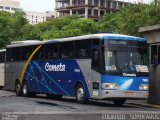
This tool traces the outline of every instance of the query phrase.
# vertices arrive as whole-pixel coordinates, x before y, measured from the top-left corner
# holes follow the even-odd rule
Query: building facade
[[[129,3],[115,0],[55,0],[55,3],[56,17],[61,18],[67,15],[72,15],[76,14],[81,16],[85,18],[91,18],[98,19],[106,13],[109,12],[114,12],[123,7],[127,5],[131,3]]]
[[[38,24],[39,23],[48,21],[55,18],[54,15],[55,17],[54,12],[50,11],[48,11],[44,13],[38,12],[24,11],[26,14],[26,18],[29,22],[31,24]]]
[[[20,2],[19,1],[9,0],[0,0],[0,10],[2,10],[10,12],[15,12],[15,11],[20,9]]]

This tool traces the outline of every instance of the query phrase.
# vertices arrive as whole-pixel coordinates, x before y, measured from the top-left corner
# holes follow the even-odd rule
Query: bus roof
[[[92,38],[104,39],[109,40],[107,39],[122,40],[126,40],[141,41],[145,41],[145,39],[143,38],[131,36],[119,34],[104,33],[100,33],[102,34],[94,34],[81,36],[73,37],[63,38],[51,40],[46,41],[46,43],[55,42],[55,41],[59,42],[70,41],[78,40],[87,39],[94,39]]]
[[[5,49],[0,49],[0,52],[5,52],[7,50]]]
[[[140,41],[147,41],[143,38],[137,37],[125,35],[119,34],[105,33],[101,33],[99,34],[94,34],[79,36],[73,37],[63,38],[48,40],[44,41],[30,40],[24,41],[20,41],[12,42],[11,45],[6,46],[9,47],[16,47],[21,46],[36,45],[43,44],[54,43],[58,42],[73,41],[81,40],[85,39],[83,40],[88,39],[101,39],[110,40],[108,39],[112,40],[110,39],[117,40],[125,40]]]

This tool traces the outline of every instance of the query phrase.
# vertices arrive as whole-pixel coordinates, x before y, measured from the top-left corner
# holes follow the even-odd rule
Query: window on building
[[[100,0],[100,7],[105,7],[105,1],[104,0]]]
[[[4,9],[4,6],[0,6],[0,9]]]
[[[112,4],[112,8],[116,9],[117,7],[117,2],[113,2]]]
[[[90,5],[94,5],[92,3],[92,0],[88,0],[88,4]]]
[[[98,16],[98,10],[94,10],[94,16]]]
[[[100,16],[103,16],[105,12],[106,11],[102,11],[101,9],[100,14]]]
[[[6,10],[10,10],[10,7],[5,7]]]
[[[88,15],[91,16],[92,14],[92,9],[88,9]]]
[[[16,8],[11,8],[11,10],[16,11],[18,9]]]
[[[98,0],[94,0],[94,6],[98,6]]]

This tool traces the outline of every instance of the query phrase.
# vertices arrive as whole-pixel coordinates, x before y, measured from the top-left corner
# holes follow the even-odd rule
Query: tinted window
[[[85,58],[90,57],[91,53],[91,41],[89,40],[85,40],[81,41],[76,41],[75,44],[75,57],[78,58]]]
[[[12,57],[12,49],[10,48],[9,47],[6,51],[6,60],[7,62],[11,61]]]
[[[158,54],[157,51],[158,53],[157,48],[158,50],[157,46],[158,45],[152,45],[151,48],[151,64],[157,64],[158,60]]]
[[[33,57],[33,60],[42,60],[44,57],[44,47],[42,46],[35,54]],[[33,52],[37,47],[39,46],[33,46]]]
[[[60,51],[60,57],[63,58],[72,58],[73,56],[73,42],[63,42],[65,43],[61,43],[60,45],[60,49],[61,53]]]
[[[45,57],[47,59],[54,59],[58,58],[58,44],[47,44],[45,50],[46,48]]]
[[[0,63],[3,63],[5,60],[5,52],[0,52]]]
[[[31,54],[33,50],[32,51],[32,46],[25,46],[24,48],[23,46],[22,53],[22,59],[24,60],[28,60],[28,59]]]
[[[12,61],[17,61],[21,60],[21,48],[12,48]]]
[[[92,52],[92,69],[97,70],[95,71],[100,71],[100,52],[98,48],[94,48]]]

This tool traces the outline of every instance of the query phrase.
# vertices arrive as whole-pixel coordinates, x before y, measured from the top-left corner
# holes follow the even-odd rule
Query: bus
[[[0,89],[4,87],[4,68],[5,58],[5,54],[6,50],[5,49],[1,49],[0,52]]]
[[[8,89],[15,90],[17,95],[27,96],[31,96],[37,94],[46,94],[50,98],[59,99],[65,96],[71,96],[75,97],[78,103],[84,103],[90,99],[99,100],[112,100],[114,104],[119,105],[124,104],[127,99],[146,99],[148,96],[149,73],[148,68],[148,51],[146,41],[145,39],[137,37],[125,35],[104,33],[105,34],[94,34],[75,37],[64,38],[44,41],[22,41],[14,42],[6,47],[5,81],[6,79],[5,86]]]

